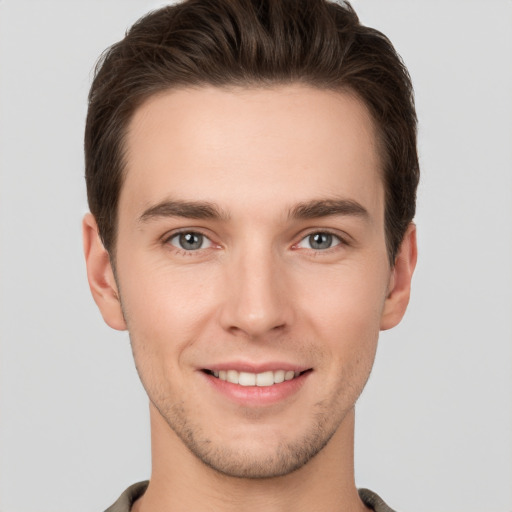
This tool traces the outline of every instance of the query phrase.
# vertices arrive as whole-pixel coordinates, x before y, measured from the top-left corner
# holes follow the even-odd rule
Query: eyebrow
[[[289,213],[290,218],[305,220],[337,215],[352,216],[360,217],[367,220],[369,217],[368,211],[359,202],[349,199],[321,199],[300,203],[291,209]]]
[[[145,210],[139,217],[139,222],[144,223],[162,217],[181,217],[195,219],[228,220],[229,216],[227,214],[212,203],[204,201],[192,201],[170,200],[165,200]]]
[[[204,201],[195,201],[165,200],[147,209],[139,216],[139,222],[145,223],[158,218],[173,217],[180,217],[194,219],[224,220],[229,220],[229,215],[212,203]],[[365,218],[369,217],[368,211],[359,203],[353,200],[347,199],[319,199],[300,203],[291,208],[288,214],[288,218],[305,220],[337,215],[345,215]]]

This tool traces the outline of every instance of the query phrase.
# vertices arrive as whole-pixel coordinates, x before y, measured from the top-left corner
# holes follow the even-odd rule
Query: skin
[[[170,91],[153,96],[136,111],[127,134],[126,178],[120,196],[115,275],[91,214],[84,218],[84,245],[91,291],[108,326],[129,331],[138,373],[149,396],[152,438],[152,478],[146,494],[133,505],[136,512],[155,510],[268,511],[365,510],[355,487],[353,463],[354,405],[370,374],[380,330],[392,328],[401,320],[407,306],[416,258],[415,226],[409,226],[393,269],[388,263],[384,227],[384,192],[374,126],[365,106],[353,95],[296,85],[261,89],[221,89],[208,87]],[[219,391],[203,371],[222,363],[266,364],[277,361],[309,369],[298,390],[270,404],[232,400]],[[182,248],[178,232],[200,233],[204,238],[199,249]],[[183,209],[183,202],[213,208],[219,215],[198,218],[197,209]],[[321,248],[310,236],[316,233],[333,235]]]

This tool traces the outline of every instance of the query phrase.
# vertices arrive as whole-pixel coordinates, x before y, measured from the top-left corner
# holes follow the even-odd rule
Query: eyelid
[[[214,241],[212,235],[207,234],[206,230],[202,228],[190,227],[180,228],[166,232],[165,234],[160,237],[160,240],[163,245],[169,245],[177,251],[181,251],[188,254],[203,251],[210,248],[215,247],[220,247],[220,245]],[[186,234],[189,233],[193,233],[201,236],[209,242],[209,246],[200,249],[192,250],[188,250],[173,244],[171,242],[172,239],[182,234]]]
[[[206,236],[202,234],[197,232],[188,231],[183,233],[177,233],[173,235],[168,239],[168,243],[169,243],[178,249],[186,251],[195,252],[206,249],[212,246],[212,241]],[[196,249],[187,249],[179,245],[179,238],[184,234],[192,234],[201,237],[201,246]],[[177,244],[173,243],[174,239],[178,240]],[[205,245],[207,246],[202,246]]]
[[[305,248],[303,249],[309,250],[316,252],[327,252],[335,249],[340,246],[347,246],[351,245],[349,239],[352,238],[348,235],[340,233],[339,231],[327,228],[314,228],[306,230],[308,231],[301,234],[299,241],[293,244],[292,249],[301,249],[303,248],[298,245],[309,237],[315,234],[326,234],[330,235],[338,240],[338,243],[326,249],[321,249]]]
[[[161,241],[165,243],[172,238],[178,235],[186,233],[194,233],[199,234],[211,240],[211,235],[207,234],[206,230],[202,228],[194,227],[187,227],[181,228],[172,229],[164,233],[160,238]]]
[[[161,236],[160,240],[163,245],[171,245],[174,249],[188,253],[198,252],[212,247],[217,248],[221,248],[221,244],[215,241],[211,234],[207,234],[207,230],[203,228],[193,227],[188,227],[184,228],[179,228],[170,231]],[[306,250],[310,250],[316,252],[326,252],[339,246],[350,246],[352,243],[352,237],[345,233],[341,233],[337,230],[328,228],[310,228],[301,233],[298,241],[292,244],[292,249],[300,249],[299,244],[312,235],[321,233],[328,234],[337,239],[338,243],[326,249],[321,249],[305,248]],[[186,233],[196,233],[208,240],[209,246],[204,248],[193,250],[187,250],[173,244],[170,244],[170,240],[177,236]]]

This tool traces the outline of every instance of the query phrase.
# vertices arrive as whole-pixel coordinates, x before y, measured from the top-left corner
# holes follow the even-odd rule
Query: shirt
[[[143,495],[147,488],[149,481],[144,481],[132,485],[126,489],[116,502],[104,512],[129,512],[134,502]],[[375,512],[395,512],[375,493],[367,489],[358,489],[359,495],[364,504]]]

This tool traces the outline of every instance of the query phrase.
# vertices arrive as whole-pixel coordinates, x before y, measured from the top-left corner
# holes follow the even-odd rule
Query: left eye
[[[169,243],[174,246],[181,249],[188,251],[194,251],[207,248],[211,246],[211,241],[206,237],[200,233],[194,232],[182,232],[173,236],[169,239]]]
[[[310,249],[317,250],[325,250],[340,244],[341,242],[340,238],[330,233],[326,232],[316,232],[307,236],[300,241],[297,245],[297,247]]]

